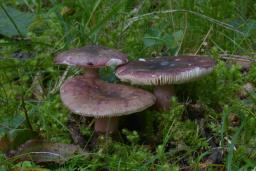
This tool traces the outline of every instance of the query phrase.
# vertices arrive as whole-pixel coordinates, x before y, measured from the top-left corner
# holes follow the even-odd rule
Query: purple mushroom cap
[[[94,45],[87,45],[87,46],[70,50],[65,52],[63,52],[57,55],[54,62],[57,64],[62,64],[73,65],[82,67],[95,68],[99,68],[107,66],[116,65],[116,66],[124,64],[128,62],[127,56],[121,52],[117,50],[111,49],[105,47]]]
[[[61,87],[60,92],[61,98],[64,104],[74,113],[79,114],[84,116],[101,117],[112,117],[126,115],[142,111],[147,108],[151,106],[155,103],[155,97],[150,93],[141,89],[128,86],[108,83],[103,81],[89,78],[82,76],[77,76],[72,78],[65,81]]]
[[[115,74],[121,81],[130,82],[131,84],[144,85],[162,85],[175,84],[179,84],[191,81],[191,80],[195,80],[208,74],[211,73],[215,65],[215,61],[210,58],[202,56],[178,56],[174,57],[158,57],[149,59],[145,61],[132,61],[125,65],[118,67]]]

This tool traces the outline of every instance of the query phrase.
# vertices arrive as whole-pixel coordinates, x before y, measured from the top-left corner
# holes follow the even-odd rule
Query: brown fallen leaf
[[[5,133],[5,134],[0,140],[0,151],[4,152],[8,152],[8,151],[17,149],[20,145],[24,143],[28,140],[32,138],[34,138],[38,136],[38,134],[36,132],[32,131],[29,129],[14,129]]]
[[[50,163],[63,164],[71,158],[76,154],[81,154],[85,155],[86,154],[79,146],[70,144],[66,144],[50,142],[43,140],[29,140],[18,149],[11,158],[14,161],[23,161],[27,160],[28,161],[32,161],[36,163]]]

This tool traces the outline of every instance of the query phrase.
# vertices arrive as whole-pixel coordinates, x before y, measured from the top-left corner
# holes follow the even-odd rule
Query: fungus
[[[96,45],[88,45],[83,47],[70,50],[60,53],[57,55],[54,61],[57,64],[64,64],[68,65],[77,66],[85,69],[86,71],[84,75],[85,77],[90,78],[99,79],[99,71],[98,73],[99,68],[102,68],[108,66],[117,66],[128,62],[127,56],[124,54],[116,50]],[[70,132],[73,139],[76,144],[78,144],[83,145],[84,140],[80,132],[80,128],[78,126],[74,126],[74,122],[78,122],[77,118],[72,112],[71,114],[68,123],[72,123],[71,124],[67,126],[70,128]],[[114,119],[111,121],[114,122]],[[96,122],[97,124],[100,122]],[[74,113],[76,113],[75,110]]]
[[[111,134],[118,130],[118,117],[142,111],[147,108],[151,106],[155,103],[155,97],[150,93],[141,89],[136,88],[127,86],[108,83],[98,79],[90,78],[83,76],[76,76],[65,81],[61,87],[60,92],[61,98],[63,102],[73,113],[84,116],[95,117],[95,132]]]
[[[72,65],[84,68],[86,68],[86,73],[84,74],[88,77],[100,78],[99,77],[98,72],[99,68],[102,68],[108,66],[116,66],[127,63],[128,61],[127,56],[124,54],[116,50],[96,45],[88,45],[83,47],[74,49],[64,52],[61,53],[57,55],[54,62],[57,64],[61,64]]]
[[[159,57],[153,58],[143,61],[132,61],[125,65],[118,67],[115,74],[121,81],[128,82],[132,84],[141,85],[155,85],[154,93],[157,99],[156,104],[157,108],[163,110],[168,110],[170,106],[170,98],[175,95],[173,84],[180,84],[188,82],[194,80],[198,79],[212,72],[215,65],[215,61],[213,59],[201,56],[178,56],[174,57]]]

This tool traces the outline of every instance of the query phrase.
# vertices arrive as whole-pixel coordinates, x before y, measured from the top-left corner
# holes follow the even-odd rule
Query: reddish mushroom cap
[[[128,61],[127,56],[124,54],[116,50],[107,48],[105,47],[94,45],[90,45],[83,47],[74,49],[58,54],[56,58],[55,59],[55,63],[58,64],[76,65],[77,66],[92,68],[99,68],[112,65],[116,65],[116,66],[127,63]]]
[[[174,84],[178,84],[188,82],[199,78],[210,73],[213,69],[215,65],[215,61],[210,58],[199,56],[178,56],[176,57],[162,57],[152,58],[148,60],[144,61],[134,61],[122,66],[117,68],[116,72],[116,76],[123,81],[129,82],[133,84],[142,85],[159,85]]]
[[[77,76],[72,78],[65,81],[60,90],[61,98],[64,104],[74,113],[86,116],[101,117],[111,117],[131,114],[133,113],[142,111],[155,103],[155,97],[150,93],[146,91],[136,88],[123,85],[112,84],[99,80],[83,77],[85,76]]]

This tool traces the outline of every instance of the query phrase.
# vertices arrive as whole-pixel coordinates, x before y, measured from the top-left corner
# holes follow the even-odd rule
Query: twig
[[[220,58],[225,59],[231,59],[241,61],[256,62],[256,59],[253,59],[249,56],[238,55],[228,54],[220,54]]]
[[[204,38],[202,42],[197,50],[194,55],[197,55],[199,51],[203,45],[205,41],[206,41],[210,34],[212,30],[213,26],[211,24],[211,26]]]
[[[64,81],[71,67],[72,66],[68,66],[64,72],[59,80],[55,85],[54,87],[50,92],[50,94],[52,94],[56,92],[60,87]]]

